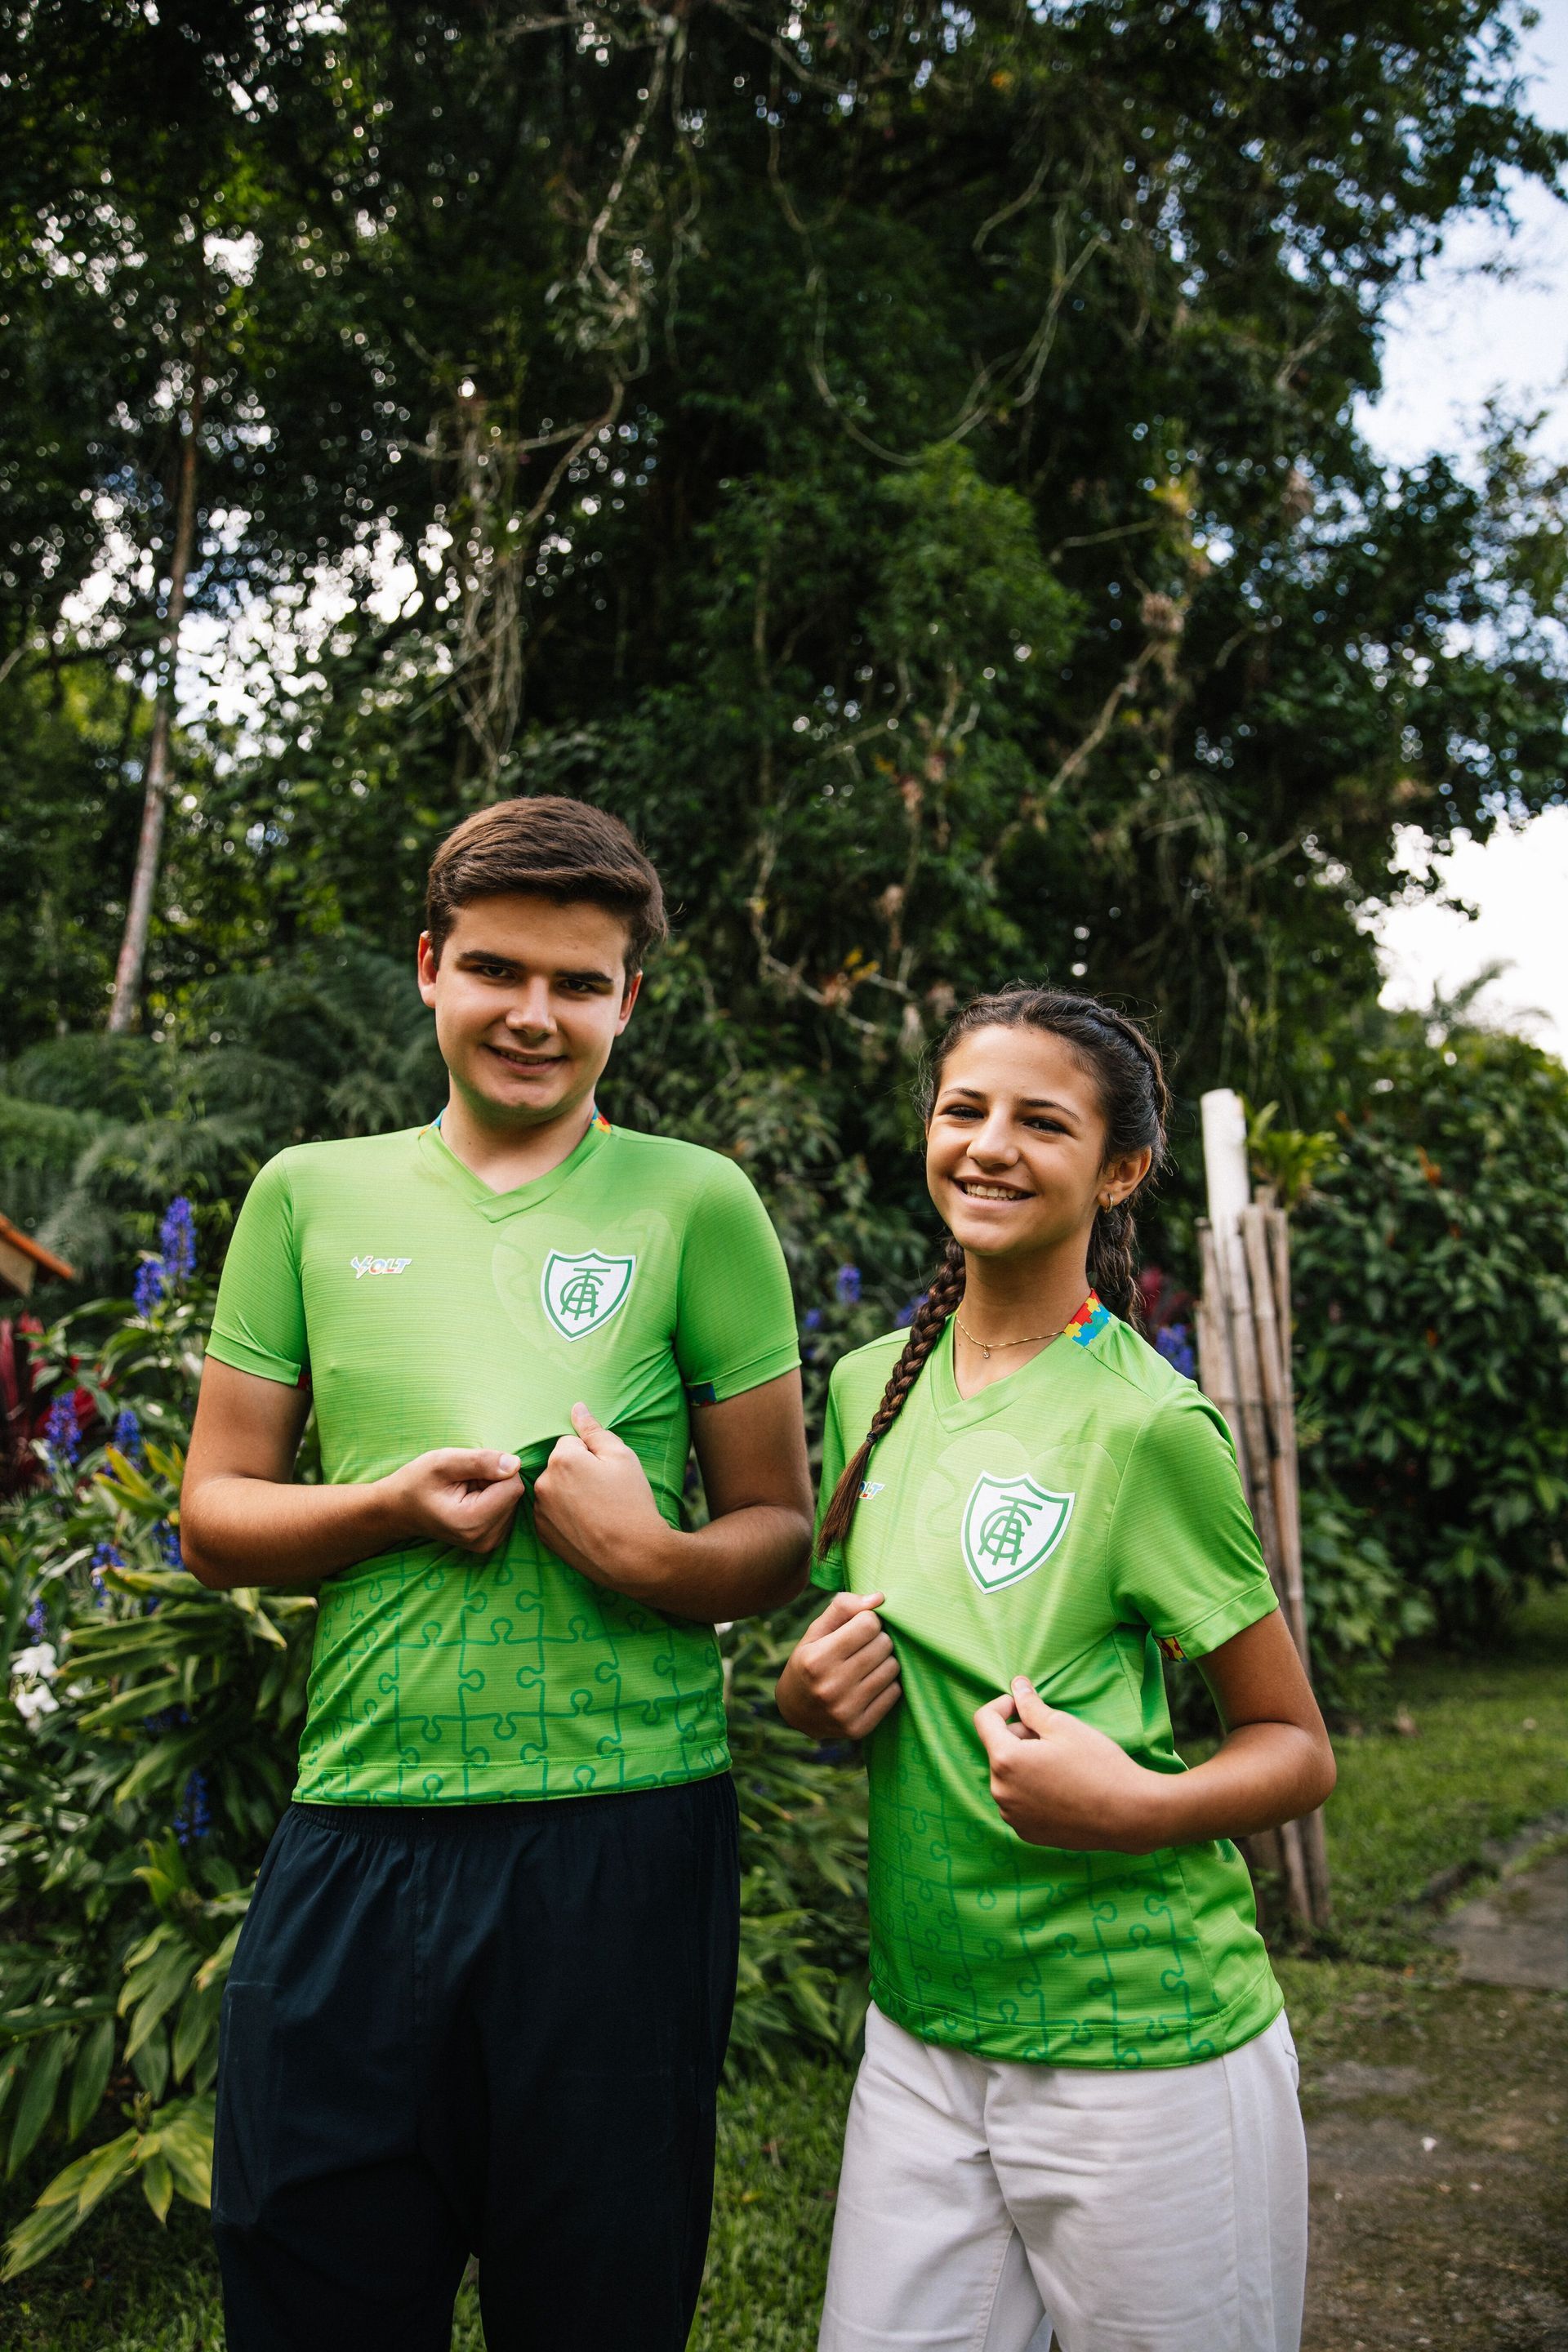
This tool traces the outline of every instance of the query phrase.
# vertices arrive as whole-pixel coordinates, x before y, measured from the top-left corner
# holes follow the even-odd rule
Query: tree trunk
[[[195,378],[182,445],[169,594],[160,654],[161,667],[144,776],[144,803],[136,860],[108,1023],[110,1032],[127,1032],[138,1023],[147,941],[158,876],[168,793],[172,780],[171,730],[178,648],[195,530],[197,452],[205,394],[204,342],[198,334],[195,351]]]

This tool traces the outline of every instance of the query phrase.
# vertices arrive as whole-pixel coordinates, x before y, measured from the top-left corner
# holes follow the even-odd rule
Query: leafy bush
[[[9,2275],[58,2244],[107,2193],[134,2176],[161,2219],[175,2192],[205,2202],[219,2000],[254,1872],[292,1777],[288,1759],[301,1714],[313,1601],[300,1595],[209,1594],[178,1565],[177,1496],[210,1297],[189,1283],[195,1240],[183,1202],[163,1221],[163,1253],[143,1259],[133,1300],[98,1308],[34,1341],[33,1378],[54,1391],[38,1481],[0,1517],[0,1601],[10,1631],[10,1705],[0,1716],[0,1871],[6,1891],[0,1955],[0,2127],[12,2176],[48,2132],[62,2143],[100,2140],[106,2101],[117,2104],[127,2128],[65,2168],[10,2242]],[[97,1325],[100,1343],[86,1352],[77,1332]]]
[[[1316,1439],[1306,1464],[1326,1485],[1316,1538],[1320,1551],[1342,1504],[1360,1528],[1350,1551],[1373,1541],[1396,1579],[1384,1603],[1366,1586],[1372,1605],[1388,1611],[1388,1635],[1408,1628],[1409,1596],[1425,1596],[1441,1630],[1458,1634],[1486,1630],[1532,1585],[1562,1580],[1568,1523],[1568,1225],[1562,1176],[1568,1157],[1568,1071],[1521,1039],[1460,1027],[1433,1044],[1421,1024],[1406,1020],[1377,1060],[1360,1111],[1341,1116],[1342,1156],[1327,1192],[1308,1206],[1296,1224],[1296,1297],[1303,1414]]]
[[[1370,1682],[1387,1666],[1400,1643],[1431,1629],[1434,1612],[1428,1597],[1402,1575],[1373,1523],[1359,1516],[1333,1487],[1308,1482],[1301,1494],[1301,1540],[1314,1679],[1321,1697],[1338,1709],[1362,1702]]]

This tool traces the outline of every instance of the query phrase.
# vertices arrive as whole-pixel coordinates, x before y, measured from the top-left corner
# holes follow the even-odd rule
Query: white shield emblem
[[[1003,1479],[986,1474],[976,1481],[965,1507],[961,1538],[966,1565],[982,1591],[994,1591],[1023,1579],[1042,1564],[1058,1544],[1069,1521],[1075,1496],[1047,1491],[1027,1476]]]
[[[636,1256],[608,1257],[594,1250],[573,1256],[552,1252],[546,1261],[542,1280],[542,1301],[549,1319],[567,1339],[575,1339],[601,1327],[617,1312],[629,1292],[636,1264]]]

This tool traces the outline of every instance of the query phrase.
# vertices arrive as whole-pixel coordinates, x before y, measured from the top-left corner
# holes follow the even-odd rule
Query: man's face
[[[435,1011],[438,1045],[454,1084],[476,1115],[489,1123],[524,1129],[569,1116],[591,1100],[614,1044],[630,1018],[641,976],[626,974],[627,931],[624,921],[598,905],[510,893],[474,899],[460,908],[437,961],[426,933],[419,940],[418,971],[421,995]]]

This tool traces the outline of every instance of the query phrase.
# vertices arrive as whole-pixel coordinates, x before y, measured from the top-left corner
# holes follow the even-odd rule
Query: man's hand
[[[432,1450],[412,1460],[384,1482],[396,1512],[416,1533],[416,1537],[454,1544],[482,1557],[493,1553],[507,1539],[522,1492],[518,1456],[490,1450],[450,1447]]]
[[[542,1542],[561,1559],[594,1580],[635,1598],[645,1581],[651,1598],[673,1532],[658,1510],[643,1465],[634,1450],[599,1423],[584,1404],[572,1409],[573,1430],[557,1442],[532,1490],[536,1530]]]
[[[1173,1778],[1141,1767],[1107,1736],[1078,1717],[1047,1706],[1026,1678],[1016,1677],[1010,1691],[979,1708],[973,1719],[990,1762],[990,1792],[1005,1820],[1025,1842],[1069,1851],[1148,1853],[1171,1841],[1162,1808]]]
[[[875,1612],[885,1598],[880,1592],[866,1596],[839,1592],[833,1596],[826,1611],[810,1623],[784,1669],[775,1694],[781,1716],[795,1728],[818,1739],[863,1739],[896,1706],[902,1693],[891,1641]]]
[[[363,1483],[293,1485],[290,1473],[310,1401],[306,1391],[228,1367],[209,1354],[205,1360],[181,1499],[181,1539],[185,1564],[210,1590],[295,1586],[321,1580],[395,1549],[431,1539],[482,1556],[493,1552],[506,1538],[522,1493],[517,1457],[489,1449],[451,1447],[426,1453],[386,1476]]]

